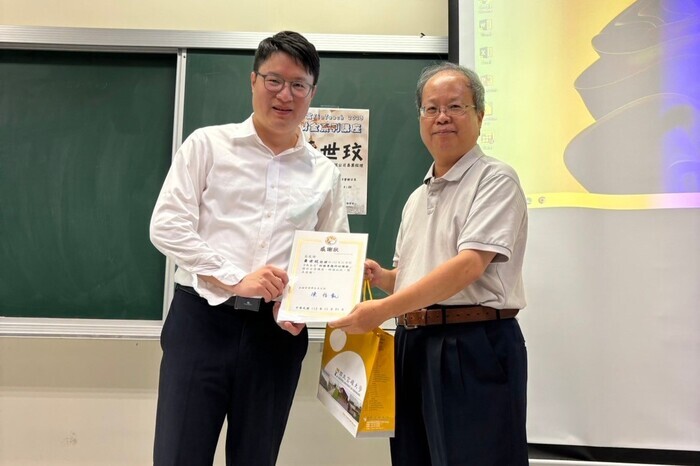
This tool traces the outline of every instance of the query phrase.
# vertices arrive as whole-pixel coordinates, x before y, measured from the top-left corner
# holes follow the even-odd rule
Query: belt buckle
[[[401,325],[407,330],[413,330],[419,327],[419,326],[423,326],[427,325],[427,309],[420,309],[420,310],[409,312],[412,314],[418,314],[421,316],[422,324],[420,323],[412,325],[408,323],[407,315],[410,314],[407,313],[397,317],[397,325]]]
[[[418,327],[415,325],[410,325],[407,323],[406,314],[401,314],[403,315],[397,316],[395,318],[395,322],[396,326],[401,326],[406,330],[412,330]]]

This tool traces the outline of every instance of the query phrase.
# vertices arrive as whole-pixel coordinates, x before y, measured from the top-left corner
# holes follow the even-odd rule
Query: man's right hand
[[[247,275],[237,284],[232,287],[232,290],[235,295],[246,297],[261,297],[268,303],[281,295],[288,282],[288,277],[286,271],[270,265],[267,265]]]
[[[382,268],[380,264],[371,259],[366,259],[364,266],[364,275],[365,279],[369,280],[372,287],[380,288],[388,294],[392,294],[395,286],[396,277],[398,269],[395,268],[390,270]]]
[[[371,259],[366,259],[364,265],[364,278],[370,281],[370,285],[377,286],[377,283],[383,270],[381,266],[375,261]]]

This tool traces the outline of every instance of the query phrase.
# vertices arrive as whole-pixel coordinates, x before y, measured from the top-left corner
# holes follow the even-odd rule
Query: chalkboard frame
[[[273,33],[215,32],[118,29],[7,26],[0,26],[0,49],[151,53],[177,53],[176,88],[174,97],[173,152],[181,145],[183,137],[184,101],[187,49],[254,50],[260,41]],[[0,336],[79,338],[108,338],[155,339],[159,337],[163,321],[129,321],[125,320],[0,317]],[[428,56],[447,55],[447,37],[431,36],[407,36],[324,34],[304,33],[320,52],[403,53]],[[173,278],[174,266],[170,260],[166,260],[163,296],[163,316],[165,316],[174,288]],[[310,329],[310,337],[315,341],[323,338],[323,329]]]

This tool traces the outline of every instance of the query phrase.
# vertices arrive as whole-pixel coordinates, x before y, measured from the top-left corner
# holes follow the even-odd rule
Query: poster
[[[308,142],[316,148],[325,156],[336,164],[340,171],[348,215],[367,215],[367,180],[369,129],[369,109],[310,108],[306,118],[302,125],[302,130]]]

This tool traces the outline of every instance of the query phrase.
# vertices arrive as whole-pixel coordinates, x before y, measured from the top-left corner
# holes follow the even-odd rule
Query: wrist
[[[378,306],[374,309],[376,313],[381,316],[382,320],[385,321],[390,319],[396,316],[394,312],[394,307],[392,303],[391,295],[383,299],[375,300]]]
[[[392,318],[400,316],[404,314],[413,310],[410,299],[407,298],[404,293],[400,293],[396,294],[392,294],[388,296],[383,300],[387,310],[386,309],[387,318]]]

